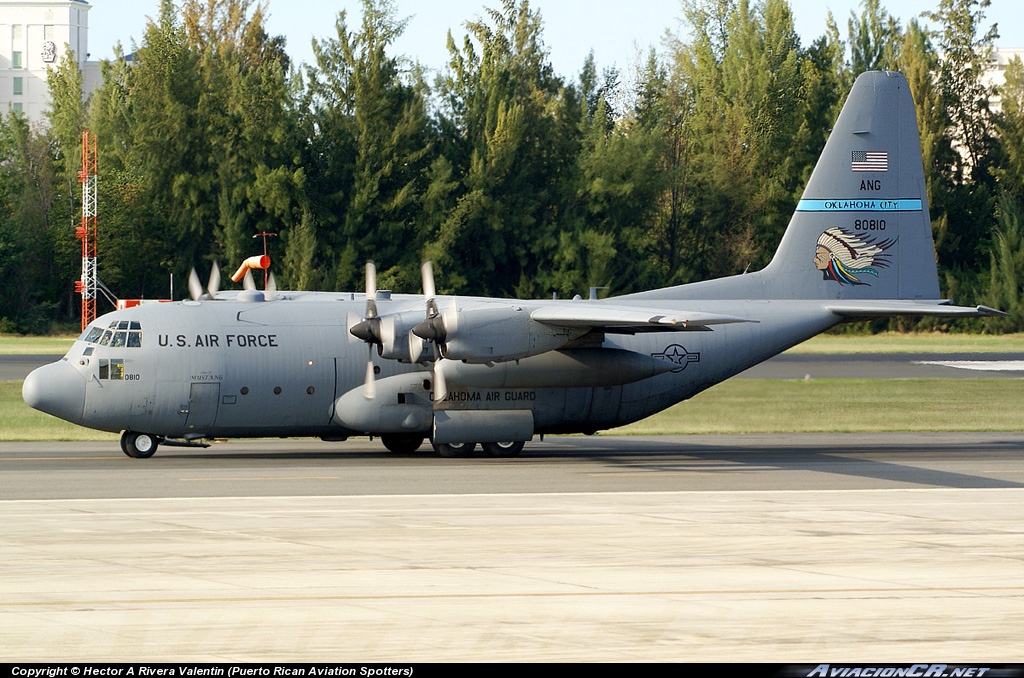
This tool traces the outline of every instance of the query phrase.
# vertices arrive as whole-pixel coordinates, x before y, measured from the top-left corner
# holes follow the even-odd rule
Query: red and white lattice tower
[[[96,318],[96,300],[98,289],[96,246],[97,220],[97,164],[96,137],[86,130],[82,134],[82,165],[78,178],[82,186],[82,209],[81,224],[76,230],[76,235],[82,242],[82,269],[81,278],[75,285],[76,292],[81,293],[81,324],[83,331],[89,323]]]

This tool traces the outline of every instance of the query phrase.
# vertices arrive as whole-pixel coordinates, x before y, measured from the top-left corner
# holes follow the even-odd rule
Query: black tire
[[[514,457],[519,455],[524,447],[526,441],[512,441],[510,442],[482,443],[483,451],[490,456],[507,458],[508,457]]]
[[[432,443],[435,450],[440,456],[447,458],[459,458],[471,456],[476,448],[476,443],[462,443],[444,444]]]
[[[126,431],[122,434],[121,443],[122,450],[130,457],[144,459],[152,457],[156,452],[158,445],[158,439],[154,436],[149,434]]]
[[[425,439],[425,436],[416,434],[385,434],[381,436],[381,441],[388,450],[394,453],[403,454],[407,454],[412,453],[419,449]]]

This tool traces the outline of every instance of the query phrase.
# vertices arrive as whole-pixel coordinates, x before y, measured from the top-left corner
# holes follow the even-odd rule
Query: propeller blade
[[[277,299],[277,289],[276,280],[272,271],[269,275],[267,285],[265,292],[265,300],[270,301]]]
[[[190,296],[193,301],[198,301],[201,297],[203,293],[201,284],[195,268],[192,268],[189,275],[188,282],[188,287]]]
[[[447,394],[446,380],[444,374],[443,360],[439,358],[435,363],[433,372],[434,378],[434,388],[433,390],[435,403],[444,400]]]
[[[444,310],[441,316],[445,333],[445,335],[457,333],[458,327],[458,306],[455,298],[452,298],[450,303]]]
[[[376,397],[375,374],[373,360],[372,362],[373,345],[370,343],[368,356],[366,376],[364,387],[364,397],[368,400],[372,400]]]
[[[423,351],[423,340],[410,331],[408,336],[410,359],[412,363],[418,363]]]
[[[366,263],[365,275],[366,277],[366,297],[367,301],[366,318],[369,319],[377,316],[376,297],[377,288],[376,285],[376,274],[375,265],[371,260]]]
[[[253,291],[258,290],[254,280],[251,270],[246,270],[243,280],[243,289]]]
[[[221,280],[221,272],[217,260],[212,263],[208,285],[208,289],[211,299],[216,298],[217,292],[219,291]]]
[[[428,310],[434,301],[436,294],[432,264],[429,260],[422,264],[421,270],[423,290],[424,296],[427,304]]]

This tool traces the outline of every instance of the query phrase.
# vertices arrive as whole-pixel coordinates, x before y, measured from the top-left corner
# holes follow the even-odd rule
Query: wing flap
[[[752,322],[760,321],[735,316],[698,312],[644,308],[585,303],[566,304],[545,306],[531,311],[531,319],[547,325],[576,328],[590,328],[612,333],[664,332],[671,331],[709,331],[711,325]]]

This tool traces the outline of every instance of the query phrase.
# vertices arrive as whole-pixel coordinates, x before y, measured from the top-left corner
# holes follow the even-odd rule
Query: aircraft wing
[[[828,310],[842,317],[856,318],[890,317],[896,315],[949,317],[979,317],[1008,315],[1004,312],[985,306],[969,307],[955,306],[948,300],[929,301],[863,300],[847,300],[826,303]]]
[[[710,331],[710,325],[752,322],[760,321],[740,317],[699,312],[654,309],[630,306],[599,305],[588,302],[544,306],[533,310],[530,316],[532,320],[552,326],[595,329],[609,333],[632,334],[644,332],[687,331]]]

